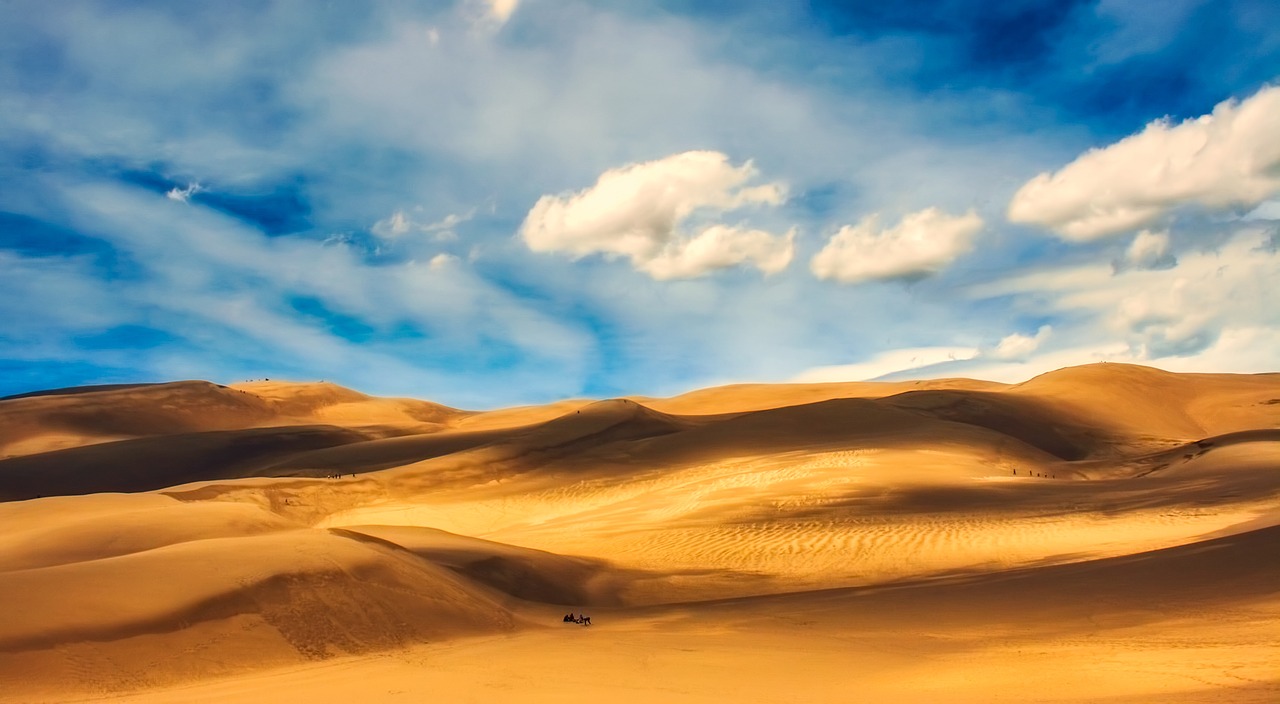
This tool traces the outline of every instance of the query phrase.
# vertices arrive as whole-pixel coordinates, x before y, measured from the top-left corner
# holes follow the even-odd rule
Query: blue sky
[[[1058,367],[1103,360],[1138,362],[1180,371],[1280,371],[1280,5],[1258,1],[829,3],[480,1],[399,3],[229,2],[208,4],[106,1],[0,3],[0,395],[70,385],[195,378],[224,382],[260,377],[332,380],[371,393],[414,396],[470,408],[629,394],[663,395],[728,382],[968,376],[1017,381]]]

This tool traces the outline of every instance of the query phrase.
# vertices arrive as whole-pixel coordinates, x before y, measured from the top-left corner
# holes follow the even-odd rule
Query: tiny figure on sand
[[[576,623],[581,625],[590,626],[591,624],[591,618],[584,614],[576,617],[572,612],[564,616],[563,621],[566,623]]]

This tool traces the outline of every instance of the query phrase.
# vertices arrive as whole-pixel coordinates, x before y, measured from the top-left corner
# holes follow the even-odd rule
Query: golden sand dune
[[[464,414],[437,404],[408,399],[379,399],[327,383],[250,382],[227,387],[200,381],[72,388],[0,399],[0,459],[123,439],[210,431],[300,425],[330,425],[361,428],[388,426],[384,432],[394,432],[406,426],[417,433],[446,425]]]
[[[1280,375],[1189,375],[1108,363],[1061,370],[1014,386],[959,379],[917,382],[720,387],[666,399],[631,398],[471,413],[413,400],[373,398],[328,384],[252,383],[229,388],[198,382],[61,392],[0,401],[0,441],[12,457],[0,461],[0,562],[0,700],[249,701],[547,700],[750,701],[857,699],[872,701],[1275,701],[1280,699],[1280,591]],[[562,623],[561,615],[589,609],[591,628]]]

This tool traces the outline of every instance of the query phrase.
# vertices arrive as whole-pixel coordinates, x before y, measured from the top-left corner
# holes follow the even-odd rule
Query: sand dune
[[[261,382],[224,387],[198,382],[65,390],[0,401],[0,537],[0,677],[5,701],[99,700],[188,701],[285,699],[393,701],[399,695],[478,701],[608,699],[673,701],[828,699],[852,692],[870,700],[943,701],[1274,701],[1280,694],[1275,626],[1280,620],[1280,375],[1188,375],[1107,363],[1066,369],[1013,385],[957,379],[924,382],[730,386],[660,400],[636,397],[472,413],[409,399],[378,399],[330,384]],[[561,613],[587,609],[597,618],[590,629],[560,623]],[[592,680],[572,688],[556,674],[585,664]]]
[[[437,404],[407,399],[379,399],[327,383],[252,382],[227,387],[200,381],[71,388],[0,399],[0,458],[38,453],[124,439],[198,432],[298,425],[331,425],[356,428],[386,426],[385,432],[423,432],[443,427],[466,414]]]

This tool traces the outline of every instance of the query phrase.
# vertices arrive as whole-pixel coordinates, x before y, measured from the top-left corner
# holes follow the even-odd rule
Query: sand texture
[[[700,702],[1280,702],[1280,375],[1177,374],[1131,365],[1101,364],[1060,370],[1015,385],[960,379],[914,382],[727,386],[661,399],[638,397],[472,412],[417,400],[376,398],[327,383],[258,382],[226,386],[197,382],[66,389],[0,400],[0,702],[417,702],[573,701]],[[562,623],[568,611],[592,615],[591,627]]]

